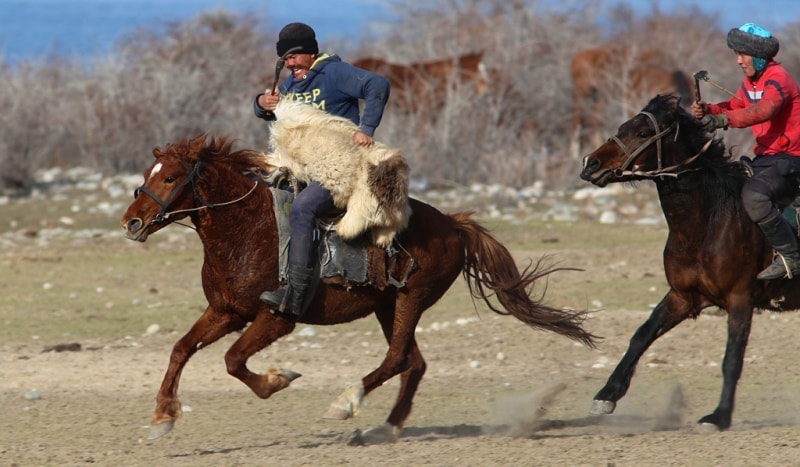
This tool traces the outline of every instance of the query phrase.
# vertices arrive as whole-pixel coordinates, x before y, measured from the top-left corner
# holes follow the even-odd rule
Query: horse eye
[[[637,137],[644,139],[645,138],[649,137],[649,131],[645,130],[641,130],[643,131],[638,132]]]
[[[169,176],[167,178],[166,176],[165,182],[170,184],[175,182],[175,177]]]

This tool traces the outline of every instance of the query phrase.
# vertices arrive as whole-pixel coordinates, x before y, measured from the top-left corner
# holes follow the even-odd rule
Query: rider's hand
[[[691,105],[691,112],[693,117],[697,119],[701,119],[708,114],[708,104],[704,102],[693,101]]]
[[[281,96],[277,93],[274,94],[270,93],[261,94],[258,98],[258,105],[263,109],[269,111],[274,111]]]
[[[702,118],[701,122],[703,125],[706,132],[710,133],[714,132],[717,128],[727,128],[728,124],[728,118],[723,114],[709,114]]]
[[[374,142],[373,138],[366,134],[359,131],[357,131],[353,137],[354,142],[358,145],[363,147],[367,147],[371,146]]]

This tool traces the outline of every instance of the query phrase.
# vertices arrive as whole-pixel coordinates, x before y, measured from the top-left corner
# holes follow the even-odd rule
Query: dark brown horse
[[[273,194],[265,183],[249,175],[253,166],[268,170],[262,153],[248,150],[233,151],[228,139],[199,137],[154,149],[155,162],[144,172],[145,181],[121,221],[128,238],[144,242],[151,234],[180,219],[189,217],[205,247],[201,281],[209,306],[189,331],[175,344],[158,395],[149,437],[155,438],[169,432],[182,411],[176,392],[183,367],[195,352],[232,332],[246,328],[224,356],[228,373],[242,381],[260,398],[266,398],[289,385],[298,374],[274,369],[258,375],[246,367],[249,357],[294,330],[295,323],[273,315],[258,296],[265,290],[277,288],[279,277],[278,235],[273,207]],[[358,387],[351,387],[331,405],[326,417],[344,419],[355,416],[364,397],[395,375],[402,375],[397,400],[385,424],[364,433],[363,442],[384,442],[396,440],[412,407],[412,399],[427,367],[413,334],[423,312],[437,302],[460,274],[465,277],[474,296],[483,300],[495,313],[510,314],[534,328],[552,331],[593,347],[595,337],[581,327],[585,313],[551,308],[531,298],[529,290],[537,280],[557,269],[536,266],[520,272],[508,250],[465,212],[446,216],[425,203],[411,199],[412,214],[409,227],[397,237],[400,253],[389,257],[386,251],[370,246],[370,270],[375,273],[371,285],[345,285],[322,282],[302,322],[321,325],[343,323],[375,314],[390,348],[379,367],[365,376]],[[395,286],[387,283],[387,273],[400,280],[408,272],[406,285]],[[489,302],[490,295],[495,294],[502,308]],[[386,264],[394,262],[395,267],[387,272]]]
[[[654,341],[687,318],[696,318],[704,308],[716,306],[728,314],[728,338],[722,366],[723,383],[719,404],[712,413],[701,418],[698,422],[726,430],[731,424],[736,386],[741,374],[754,308],[782,311],[800,308],[800,288],[797,280],[759,281],[755,275],[772,262],[772,250],[757,227],[748,217],[739,198],[745,175],[739,162],[729,158],[721,140],[712,140],[699,123],[680,107],[677,98],[660,95],[651,100],[643,111],[621,125],[616,135],[585,157],[581,178],[598,186],[640,180],[651,180],[655,182],[669,231],[663,257],[666,277],[670,289],[641,327],[634,333],[627,351],[605,385],[595,396],[592,412],[598,414],[612,413],[618,400],[626,394],[639,359]]]

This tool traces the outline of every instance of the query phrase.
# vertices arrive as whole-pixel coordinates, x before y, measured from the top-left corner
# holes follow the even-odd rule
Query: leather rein
[[[670,177],[677,178],[680,174],[698,169],[677,170],[690,164],[706,151],[710,146],[713,141],[713,137],[706,142],[697,154],[678,163],[667,167],[663,167],[662,158],[662,140],[666,135],[675,130],[674,141],[678,138],[680,126],[677,120],[671,125],[663,130],[659,131],[659,125],[657,120],[652,113],[642,111],[638,114],[647,116],[657,132],[640,146],[632,151],[615,135],[610,138],[622,149],[626,156],[625,162],[618,168],[614,170],[614,175],[618,177],[625,176],[635,176],[645,178]],[[645,150],[649,148],[654,143],[656,143],[657,149],[657,168],[649,171],[629,170],[635,158]]]
[[[255,191],[258,184],[258,180],[256,180],[253,186],[249,191],[239,198],[229,201],[215,204],[207,201],[201,197],[197,190],[196,179],[202,165],[201,161],[197,162],[190,171],[187,163],[180,161],[183,166],[189,171],[189,175],[169,193],[166,199],[162,199],[146,187],[142,185],[134,190],[134,198],[138,197],[139,193],[144,193],[154,200],[161,208],[158,214],[150,221],[149,225],[165,222],[167,219],[176,214],[198,211],[203,209],[212,208],[233,204],[243,200]],[[186,185],[191,185],[194,197],[201,205],[193,208],[168,211],[170,204],[177,196]]]

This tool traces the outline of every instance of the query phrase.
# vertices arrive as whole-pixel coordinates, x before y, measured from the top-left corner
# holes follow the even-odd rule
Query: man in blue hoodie
[[[279,99],[289,99],[306,103],[331,114],[349,119],[360,128],[352,137],[359,146],[370,146],[374,143],[373,135],[382,118],[384,108],[388,100],[390,89],[388,80],[378,74],[358,68],[342,61],[338,56],[319,52],[314,30],[304,23],[289,23],[280,32],[276,48],[278,54],[291,74],[278,87],[279,93],[267,92],[257,95],[254,101],[254,111],[256,116],[268,121],[276,120],[274,112]],[[290,319],[300,319],[311,299],[310,292],[316,283],[315,270],[316,254],[313,236],[317,217],[334,206],[331,193],[314,180],[298,194],[293,203],[290,213],[290,239],[287,283],[273,291],[265,291],[260,298],[270,305],[274,311]],[[359,100],[364,100],[363,111],[359,112]]]

